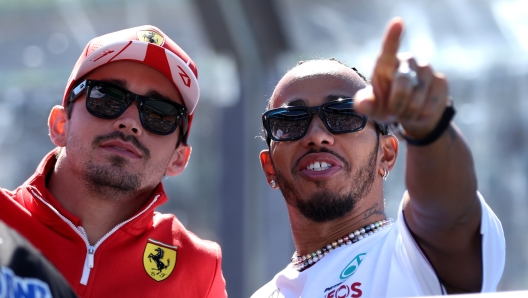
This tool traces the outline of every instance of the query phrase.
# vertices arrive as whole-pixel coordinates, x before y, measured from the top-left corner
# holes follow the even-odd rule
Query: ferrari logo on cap
[[[162,46],[164,42],[164,38],[158,33],[152,30],[140,30],[142,31],[138,31],[137,36],[139,41],[142,41],[151,43],[155,44],[159,46]]]
[[[148,275],[152,278],[157,281],[161,281],[169,277],[173,271],[176,263],[177,251],[176,252],[177,247],[168,245],[152,239],[149,239],[146,245],[143,257],[143,261],[144,267]]]

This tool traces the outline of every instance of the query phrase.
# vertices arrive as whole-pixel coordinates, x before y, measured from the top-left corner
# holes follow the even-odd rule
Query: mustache
[[[119,131],[115,131],[115,132],[105,135],[98,136],[93,140],[92,144],[93,146],[97,146],[106,141],[115,139],[119,139],[125,142],[128,142],[134,145],[137,149],[143,153],[143,154],[147,159],[150,158],[150,150],[139,141],[135,136],[131,135],[125,135],[123,132]]]
[[[344,164],[345,168],[345,169],[349,170],[350,169],[350,165],[348,161],[343,157],[335,152],[325,147],[323,147],[318,150],[312,149],[310,150],[299,158],[294,164],[292,168],[292,172],[293,171],[298,168],[298,166],[300,162],[306,155],[314,153],[328,153],[333,155],[339,159]]]

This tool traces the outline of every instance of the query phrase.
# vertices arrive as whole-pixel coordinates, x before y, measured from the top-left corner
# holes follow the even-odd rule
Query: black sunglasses
[[[263,126],[265,130],[267,143],[270,144],[270,139],[276,141],[289,141],[298,140],[304,137],[311,123],[314,114],[319,115],[327,129],[334,134],[339,134],[353,132],[362,130],[365,126],[367,122],[367,116],[355,112],[352,98],[341,98],[339,100],[328,102],[319,106],[311,107],[301,106],[297,106],[273,109],[265,112],[262,116]]]
[[[97,117],[105,119],[114,119],[122,115],[133,102],[137,102],[141,123],[145,129],[153,133],[161,135],[168,135],[175,131],[181,119],[182,121],[183,141],[186,137],[188,124],[188,116],[187,109],[182,105],[167,99],[138,95],[118,86],[103,81],[91,80],[86,80],[71,91],[69,102],[71,103],[78,98],[82,91],[86,89],[86,107],[89,113]]]

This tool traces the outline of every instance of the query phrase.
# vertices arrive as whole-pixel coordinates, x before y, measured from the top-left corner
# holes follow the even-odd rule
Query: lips
[[[305,179],[312,180],[321,180],[328,179],[343,168],[343,164],[341,160],[333,154],[326,152],[321,152],[319,153],[310,153],[304,156],[300,159],[298,163],[297,170]]]
[[[130,157],[135,158],[141,158],[142,156],[139,151],[135,146],[130,143],[124,142],[117,140],[113,140],[115,141],[111,141],[103,143],[99,146],[102,148],[113,153]]]

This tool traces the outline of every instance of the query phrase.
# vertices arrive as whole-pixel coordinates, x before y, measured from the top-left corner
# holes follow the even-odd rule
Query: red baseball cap
[[[158,28],[150,25],[145,25],[109,33],[92,39],[86,46],[73,69],[65,89],[62,105],[66,106],[71,89],[76,85],[77,81],[93,70],[108,63],[121,60],[134,61],[153,67],[162,73],[173,82],[180,94],[184,104],[189,112],[188,131],[191,127],[194,111],[199,100],[200,91],[198,81],[197,67],[191,59],[181,48]]]

